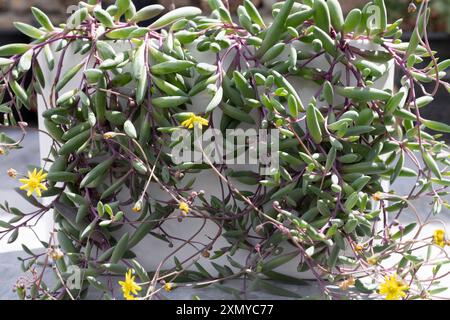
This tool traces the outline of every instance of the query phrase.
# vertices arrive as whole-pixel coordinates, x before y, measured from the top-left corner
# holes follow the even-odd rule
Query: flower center
[[[388,290],[390,294],[396,294],[398,291],[398,285],[395,283],[393,283],[388,286]]]
[[[39,179],[35,178],[30,178],[28,183],[31,188],[36,188],[38,187],[40,183]]]

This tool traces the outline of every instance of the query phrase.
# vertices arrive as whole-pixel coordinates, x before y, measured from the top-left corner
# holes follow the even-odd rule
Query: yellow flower
[[[2,148],[0,148],[0,155],[4,155],[5,154],[5,150]]]
[[[445,238],[445,231],[441,229],[438,229],[434,231],[434,243],[442,248],[445,247],[446,243]]]
[[[164,288],[166,292],[171,292],[173,288],[173,284],[171,283],[165,283]]]
[[[362,252],[364,250],[364,246],[361,244],[356,244],[355,246],[355,250],[358,252]]]
[[[376,265],[377,263],[377,259],[373,257],[367,259],[367,263],[370,265]]]
[[[185,202],[180,202],[179,204],[179,208],[185,216],[186,215],[188,214],[190,209],[188,204]]]
[[[398,300],[403,297],[406,297],[406,293],[403,291],[405,291],[409,290],[409,286],[407,285],[402,281],[398,279],[397,274],[394,274],[389,277],[385,275],[385,282],[381,284],[380,285],[379,290],[379,294],[384,295],[386,296],[386,300]]]
[[[200,116],[194,115],[196,114],[191,113],[191,114],[188,119],[187,119],[181,123],[181,125],[189,129],[193,129],[194,127],[194,125],[198,125],[201,129],[203,125],[204,126],[208,126],[209,125],[209,121]]]
[[[136,300],[136,297],[131,294],[124,294],[124,298],[127,300]]]
[[[43,170],[41,169],[38,173],[36,168],[32,173],[28,171],[28,179],[20,179],[18,180],[24,184],[24,185],[19,188],[22,190],[28,189],[27,196],[31,196],[33,192],[36,192],[37,196],[40,197],[42,196],[41,191],[41,189],[45,191],[48,188],[41,182],[46,179],[47,174],[43,174]]]
[[[351,285],[352,287],[355,283],[355,279],[353,277],[349,277],[348,279],[342,281],[339,285],[340,289],[344,291],[348,290]]]
[[[133,270],[129,269],[125,276],[125,281],[120,281],[118,282],[119,284],[122,288],[123,293],[126,300],[135,300],[135,298],[132,294],[137,295],[139,290],[140,291],[143,289],[134,281],[135,277],[136,276],[132,276],[132,271]]]

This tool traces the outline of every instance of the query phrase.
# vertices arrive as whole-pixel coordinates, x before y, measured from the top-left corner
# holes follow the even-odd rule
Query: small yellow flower
[[[361,244],[356,244],[355,247],[355,251],[360,252],[362,252],[364,250],[364,246]]]
[[[181,125],[189,129],[193,129],[194,127],[194,125],[198,125],[201,129],[203,125],[204,126],[208,126],[209,125],[209,121],[200,116],[194,115],[196,114],[191,113],[191,114],[188,119],[187,119],[181,123]]]
[[[41,190],[47,191],[47,187],[42,183],[45,179],[47,175],[48,174],[43,174],[43,170],[41,169],[38,173],[36,168],[32,173],[28,171],[28,179],[20,179],[18,180],[24,184],[24,185],[19,188],[22,190],[26,190],[27,188],[27,196],[31,196],[34,191],[38,197],[42,196]]]
[[[9,177],[14,178],[18,177],[17,176],[17,171],[15,169],[11,168],[9,169],[8,169],[7,173]]]
[[[367,261],[368,264],[371,265],[376,265],[377,263],[377,259],[372,257],[373,258],[368,258]]]
[[[167,292],[171,292],[173,288],[173,284],[171,283],[165,283],[164,286],[164,290]]]
[[[403,291],[405,291],[409,290],[409,286],[405,284],[402,280],[399,280],[396,274],[394,274],[389,277],[385,275],[385,282],[379,285],[379,293],[380,295],[384,295],[386,296],[386,300],[398,300],[402,298],[406,297],[406,293]]]
[[[342,281],[339,285],[340,289],[344,291],[348,290],[350,286],[354,286],[355,282],[355,279],[353,277],[349,277],[348,279]]]
[[[180,202],[179,204],[179,208],[183,214],[183,215],[187,215],[188,214],[190,210],[189,205],[185,202]]]
[[[434,243],[442,248],[445,247],[446,243],[445,238],[445,231],[441,229],[438,229],[434,231],[434,237],[433,235],[434,241]]]
[[[140,291],[143,289],[134,281],[135,277],[136,276],[132,276],[132,271],[133,270],[129,269],[125,276],[125,281],[120,281],[118,282],[122,289],[124,297],[127,300],[135,300],[135,297],[132,295],[137,295],[139,290]]]
[[[0,155],[4,155],[5,154],[5,150],[2,148],[0,148]]]

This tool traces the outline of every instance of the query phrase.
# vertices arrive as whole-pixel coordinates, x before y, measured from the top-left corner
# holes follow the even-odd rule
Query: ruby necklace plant
[[[210,0],[211,15],[206,17],[195,7],[178,8],[162,15],[163,7],[154,4],[136,12],[131,0],[117,0],[116,4],[103,9],[99,0],[82,3],[64,25],[56,26],[37,8],[31,9],[39,27],[16,22],[15,27],[34,40],[31,44],[13,44],[0,47],[0,62],[3,127],[18,126],[24,135],[19,141],[0,133],[0,152],[5,155],[19,147],[29,129],[20,112],[38,103],[43,109],[43,132],[51,138],[51,149],[42,166],[21,180],[36,211],[26,213],[6,202],[0,208],[11,215],[9,221],[0,221],[0,237],[15,242],[22,228],[31,228],[42,216],[54,213],[56,228],[47,239],[40,239],[46,250],[39,252],[24,245],[28,258],[21,258],[23,270],[34,275],[33,281],[19,281],[16,288],[20,298],[77,299],[86,297],[89,290],[102,291],[104,298],[153,299],[184,286],[222,285],[216,287],[243,298],[251,290],[263,290],[276,295],[299,297],[296,293],[274,286],[269,280],[301,285],[304,272],[309,271],[321,289],[320,298],[338,299],[349,296],[349,287],[360,294],[409,299],[439,297],[439,282],[448,275],[439,268],[448,261],[445,231],[440,228],[429,234],[424,228],[432,221],[417,214],[413,201],[420,198],[431,199],[430,214],[435,215],[449,207],[442,197],[447,196],[448,147],[433,131],[450,133],[450,126],[422,118],[420,109],[431,103],[439,87],[450,88],[442,79],[450,61],[440,61],[429,46],[426,27],[429,13],[429,0],[420,1],[415,29],[408,43],[401,40],[400,20],[389,25],[384,0],[370,2],[361,10],[353,9],[345,18],[337,0],[284,1],[273,5],[273,23],[266,22],[249,0],[239,7],[236,22],[220,0]],[[174,163],[171,151],[180,141],[170,139],[174,133],[216,129],[223,133],[244,125],[279,133],[279,166],[265,176],[253,171],[235,170],[223,163],[214,163],[202,146],[197,146],[205,162]],[[393,63],[401,74],[401,87],[396,91],[378,85],[388,76]],[[201,221],[198,228],[185,238],[166,227],[177,220],[182,229],[191,221]],[[407,178],[411,186],[410,194],[398,194],[386,188],[386,182],[394,183],[399,177]],[[151,237],[165,242],[164,250],[148,247],[148,254],[135,254],[135,250]],[[156,268],[149,270],[142,261],[154,254],[165,255]],[[50,288],[41,277],[51,266],[55,273],[56,285]],[[196,185],[196,179],[206,172],[215,179],[213,185]],[[403,226],[401,218],[407,211],[416,221]],[[227,287],[225,280],[242,279],[239,288]],[[81,271],[78,286],[70,286],[75,270]],[[279,270],[292,263],[297,277]],[[421,270],[433,265],[431,276],[421,276]],[[427,83],[436,84],[431,93],[424,90]],[[212,195],[207,190],[216,186],[222,191]],[[10,169],[8,175],[22,178],[22,174]],[[119,284],[122,290],[119,296],[113,286]],[[147,27],[138,26],[153,18]],[[306,94],[308,86],[313,88],[313,94]],[[48,71],[55,75],[49,82]],[[42,204],[34,196],[46,199]],[[407,159],[414,167],[406,167]]]

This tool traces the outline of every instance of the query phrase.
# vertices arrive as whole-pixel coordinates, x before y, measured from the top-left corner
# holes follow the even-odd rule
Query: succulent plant
[[[169,291],[177,286],[215,284],[227,279],[242,278],[252,283],[246,290],[263,290],[279,295],[298,295],[270,284],[267,279],[302,285],[301,279],[277,272],[277,268],[291,261],[299,261],[297,271],[311,271],[323,292],[322,297],[340,298],[352,284],[363,294],[375,293],[382,276],[395,274],[409,283],[407,298],[423,297],[422,288],[429,286],[432,295],[439,270],[439,259],[432,277],[422,280],[416,271],[436,260],[415,253],[423,247],[445,246],[444,234],[434,238],[421,232],[428,221],[419,220],[404,226],[398,221],[403,213],[415,209],[412,200],[431,195],[433,202],[429,212],[436,214],[449,208],[444,200],[450,181],[443,166],[448,165],[448,147],[431,131],[450,132],[450,125],[422,118],[419,110],[430,103],[439,86],[450,88],[442,79],[450,60],[440,62],[428,44],[426,32],[429,0],[422,1],[417,11],[418,23],[409,43],[401,42],[400,21],[388,25],[384,0],[376,0],[344,16],[337,0],[284,1],[273,5],[273,22],[267,23],[249,0],[239,7],[235,21],[221,0],[210,0],[211,15],[206,17],[195,7],[178,8],[162,15],[163,7],[154,4],[137,12],[130,0],[117,0],[116,4],[103,9],[98,1],[80,2],[80,8],[70,16],[65,25],[56,26],[37,8],[31,9],[40,27],[19,23],[14,26],[35,41],[29,44],[13,44],[0,47],[1,93],[6,99],[0,110],[4,115],[4,126],[19,126],[24,135],[30,130],[21,118],[21,108],[30,108],[47,89],[50,93],[43,116],[46,131],[54,143],[43,170],[47,184],[41,194],[49,204],[25,196],[37,209],[27,214],[6,203],[0,207],[11,215],[11,221],[0,221],[0,236],[15,240],[21,228],[27,228],[37,219],[54,211],[57,228],[50,238],[41,240],[49,255],[37,253],[23,246],[30,258],[22,260],[23,269],[37,268],[43,273],[48,266],[37,264],[52,257],[59,283],[50,289],[40,280],[19,292],[23,298],[84,298],[91,287],[112,296],[104,278],[127,274],[128,284],[134,281],[127,269],[132,269],[142,286],[136,297],[149,299],[162,289]],[[234,171],[221,164],[173,163],[171,134],[198,121],[224,132],[248,122],[257,128],[278,130],[280,166],[268,177],[249,171]],[[199,217],[216,225],[229,244],[210,253],[218,237],[201,244],[192,258],[180,261],[170,244],[176,236],[164,233],[164,223],[172,218],[189,219]],[[168,242],[167,258],[176,261],[174,269],[145,270],[132,248],[149,237],[156,237]],[[222,198],[205,196],[184,176],[209,170],[228,191]],[[403,76],[399,91],[379,87],[376,82],[386,76],[392,63]],[[383,181],[395,182],[398,177],[409,177],[412,192],[400,195],[383,187]],[[76,290],[65,285],[73,266],[83,269],[82,286]],[[4,154],[20,147],[21,143],[1,133],[0,145]],[[199,94],[209,97],[200,114],[194,114],[187,109]],[[169,201],[154,200],[149,183],[154,183],[171,197]],[[244,265],[233,258],[239,249],[249,253]],[[383,265],[383,260],[401,255],[396,267]],[[310,97],[301,94],[308,84],[318,90]],[[53,83],[47,83],[44,68],[56,73]],[[239,296],[246,291],[222,286],[218,287]],[[69,51],[79,58],[80,63],[64,60]],[[199,260],[216,268],[216,274],[204,270]],[[432,94],[425,91],[423,83],[436,83]],[[252,186],[253,192],[235,187],[237,182]],[[206,53],[216,61],[202,61],[200,52]],[[226,256],[228,264],[216,264],[213,260]],[[329,284],[339,284],[342,291],[331,290]],[[136,25],[151,19],[155,20],[146,27]],[[404,165],[407,158],[416,166],[412,169]],[[79,86],[73,87],[67,83],[79,78]],[[220,114],[220,122],[215,122],[213,115]],[[128,232],[119,232],[125,226],[131,227]],[[117,43],[126,48],[117,52]],[[127,200],[120,195],[125,189]]]

